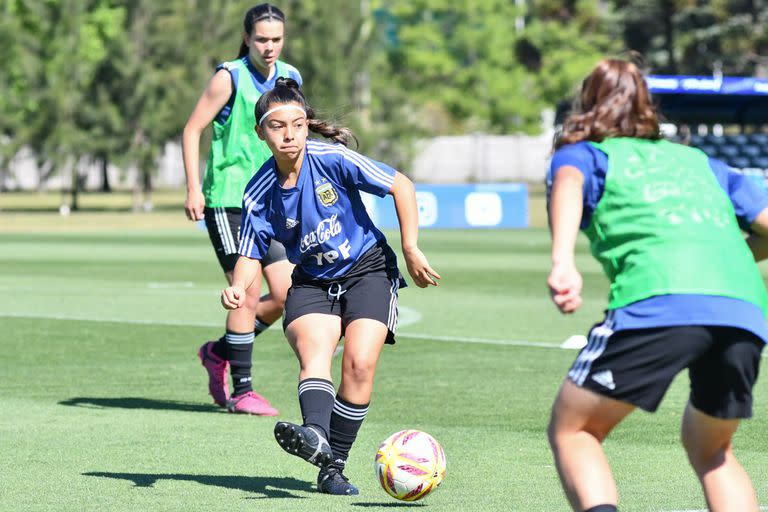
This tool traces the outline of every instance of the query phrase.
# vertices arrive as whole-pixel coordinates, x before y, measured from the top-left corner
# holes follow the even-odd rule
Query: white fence
[[[421,142],[411,169],[404,169],[417,183],[491,183],[521,181],[534,182],[543,182],[551,149],[552,133],[538,136],[493,136],[487,135],[443,136]],[[23,151],[10,163],[8,175],[4,177],[4,188],[8,190],[35,190],[40,188],[40,173],[33,154],[28,151]],[[77,165],[87,191],[101,187],[101,169],[99,164],[86,162],[72,162],[53,174],[42,186],[42,190],[58,190],[70,188],[72,182],[71,175],[73,167]],[[160,160],[158,172],[153,176],[153,183],[156,187],[169,188],[179,188],[184,186],[185,181],[180,144],[168,144]],[[135,169],[129,169],[125,172],[114,166],[108,166],[108,173],[111,185],[118,189],[131,188],[136,181],[137,174]]]

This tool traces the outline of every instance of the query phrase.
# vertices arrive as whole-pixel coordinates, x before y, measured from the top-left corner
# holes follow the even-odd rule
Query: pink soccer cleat
[[[214,341],[210,341],[203,344],[198,351],[198,356],[206,370],[209,378],[208,383],[209,393],[213,398],[215,403],[222,407],[226,407],[230,396],[228,381],[228,374],[229,362],[215,355],[211,350]]]
[[[233,397],[227,402],[227,409],[232,413],[238,413],[265,416],[276,416],[279,412],[269,402],[269,401],[257,393],[250,391],[241,395]]]

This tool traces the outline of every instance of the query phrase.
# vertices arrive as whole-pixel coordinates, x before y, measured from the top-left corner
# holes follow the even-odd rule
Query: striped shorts
[[[291,322],[304,315],[312,313],[319,313],[341,317],[342,333],[352,321],[363,318],[377,320],[387,326],[388,334],[385,343],[395,344],[395,330],[397,322],[397,302],[400,279],[393,279],[387,276],[386,271],[368,273],[348,278],[342,278],[333,282],[295,282],[288,292],[283,318],[283,329],[287,328]]]
[[[657,409],[673,380],[682,371],[687,369],[690,386],[689,400],[694,407],[705,414],[722,419],[747,418],[752,415],[752,390],[758,375],[761,354],[764,344],[755,334],[735,327],[692,325],[664,326],[652,328],[615,330],[613,312],[609,311],[605,321],[593,327],[589,333],[588,344],[580,352],[567,375],[575,384],[602,395],[631,404],[651,413]]]
[[[241,221],[241,208],[217,207],[204,207],[204,221],[218,260],[224,272],[232,272],[239,256],[238,251]],[[273,263],[287,259],[285,248],[280,242],[272,240],[267,253],[262,260],[262,266],[265,267]]]

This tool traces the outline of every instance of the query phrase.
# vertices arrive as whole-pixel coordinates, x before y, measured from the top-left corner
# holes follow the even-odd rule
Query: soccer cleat
[[[226,405],[229,412],[265,416],[277,416],[278,410],[273,407],[268,400],[257,393],[250,391],[240,395],[236,396],[227,401]]]
[[[334,464],[321,469],[318,475],[317,482],[318,491],[322,493],[334,495],[358,495],[359,491],[355,486],[350,483],[348,478],[342,474],[342,471]]]
[[[229,362],[215,355],[211,350],[214,341],[210,341],[203,344],[198,351],[198,355],[208,374],[208,385],[209,393],[213,398],[214,402],[221,407],[226,407],[230,396],[228,381],[228,374]]]
[[[302,426],[286,422],[279,422],[275,425],[274,432],[275,438],[280,446],[288,453],[295,455],[316,466],[323,468],[331,463],[333,456],[331,448],[326,439],[317,431],[311,427]]]

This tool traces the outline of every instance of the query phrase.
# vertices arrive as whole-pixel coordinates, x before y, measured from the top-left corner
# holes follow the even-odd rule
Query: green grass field
[[[541,228],[518,231],[422,231],[421,246],[444,280],[438,289],[407,288],[400,294],[401,322],[397,346],[386,348],[379,367],[371,410],[351,455],[347,473],[362,492],[358,498],[320,496],[314,490],[314,469],[281,451],[271,436],[274,419],[230,415],[214,406],[207,395],[205,374],[195,355],[201,342],[221,335],[224,316],[217,297],[224,282],[204,231],[162,214],[136,216],[117,214],[87,228],[78,216],[0,214],[0,219],[0,408],[1,510],[300,511],[419,509],[437,511],[566,511],[567,507],[544,435],[550,406],[576,351],[558,348],[569,335],[586,333],[605,305],[606,282],[581,245],[580,260],[586,283],[585,308],[573,317],[561,317],[549,301],[544,283],[548,269],[548,234]],[[686,375],[679,376],[656,415],[637,412],[616,430],[605,446],[617,477],[623,511],[694,511],[706,507],[678,440],[680,413],[687,399]],[[449,470],[443,486],[419,504],[404,504],[391,499],[377,486],[372,461],[379,441],[403,427],[431,432],[445,447]],[[277,327],[258,337],[254,353],[254,386],[280,409],[282,419],[301,420],[296,397],[297,363]],[[744,423],[735,440],[738,455],[753,478],[761,505],[768,505],[768,382],[764,376],[757,385],[755,418]],[[388,233],[394,247],[398,244],[396,233]]]

